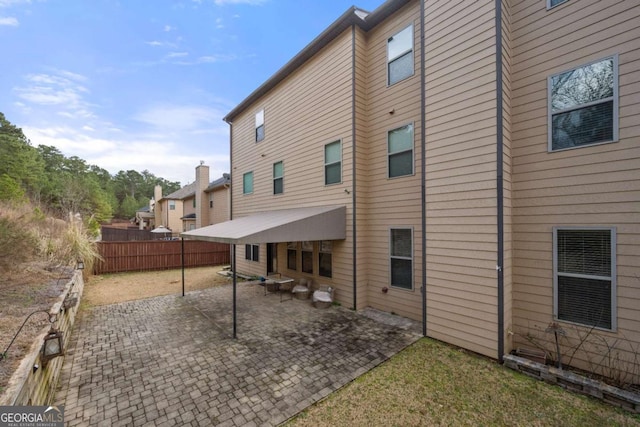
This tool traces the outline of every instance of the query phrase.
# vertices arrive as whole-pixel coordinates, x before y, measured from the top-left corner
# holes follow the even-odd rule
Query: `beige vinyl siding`
[[[426,3],[426,123],[427,259],[427,335],[497,358],[497,283],[496,264],[497,256],[496,193],[496,127],[495,2],[488,0],[469,3],[442,1]],[[503,86],[508,89],[509,73],[505,73]],[[505,143],[508,147],[510,134],[507,126]],[[505,158],[509,172],[508,149]]]
[[[167,228],[171,229],[174,234],[178,233],[183,231],[182,228],[183,204],[183,200],[175,200],[175,210],[172,210],[168,207],[171,200],[163,201],[163,213],[162,222]]]
[[[640,250],[640,232],[638,200],[640,195],[640,125],[640,8],[636,2],[603,2],[592,0],[571,1],[562,7],[547,12],[542,1],[528,0],[515,3],[512,10],[513,166],[514,194],[513,205],[513,241],[515,256],[513,269],[514,329],[519,334],[542,331],[553,319],[553,301],[552,230],[554,226],[617,227],[617,332],[595,332],[605,337],[631,341],[636,348],[640,343],[640,294],[637,290],[640,267],[637,261]],[[587,146],[562,152],[547,152],[547,79],[550,75],[577,67],[615,54],[619,55],[619,142],[595,146]],[[575,361],[580,367],[587,368],[589,355],[577,354]],[[575,326],[561,322],[562,326],[575,335]],[[521,337],[515,345],[527,345]]]
[[[330,282],[336,287],[336,297],[345,306],[352,304],[352,218],[351,199],[352,177],[352,38],[351,29],[348,29],[273,89],[234,119],[232,148],[233,170],[233,219],[261,211],[306,206],[333,205],[347,205],[347,241],[334,244],[333,267],[333,279],[318,277],[318,269],[314,269],[315,282]],[[324,145],[339,140],[342,145],[342,183],[324,186]],[[259,265],[244,260],[244,247],[238,249],[238,270],[262,275],[266,274],[266,245],[262,244]],[[284,193],[273,195],[272,166],[282,160],[284,167]],[[256,144],[254,135],[255,112],[264,109],[265,127],[265,138]],[[254,194],[242,195],[241,176],[249,170],[254,172]],[[286,258],[282,254],[278,259],[280,269],[286,269]],[[286,249],[285,243],[278,245],[278,253]]]
[[[421,215],[420,180],[421,176],[420,161],[421,156],[420,145],[421,136],[420,113],[420,2],[414,1],[401,9],[366,35],[368,60],[366,66],[366,115],[362,122],[366,123],[361,134],[366,137],[366,151],[362,157],[366,161],[358,178],[365,188],[366,198],[359,206],[363,226],[359,226],[358,233],[362,238],[358,253],[366,253],[367,265],[366,277],[358,278],[367,282],[366,302],[369,306],[418,320],[422,317],[420,286],[421,282]],[[409,228],[413,230],[413,290],[390,287],[390,228]],[[414,75],[387,87],[387,39],[411,24],[414,31]],[[413,125],[413,157],[414,171],[413,175],[388,178],[388,132],[409,124]],[[382,292],[382,288],[389,288],[387,293]]]
[[[221,189],[217,189],[207,194],[206,201],[208,207],[209,205],[209,197],[213,194],[213,208],[208,209],[209,220],[208,225],[212,225],[229,220],[229,204],[230,190],[225,188]]]

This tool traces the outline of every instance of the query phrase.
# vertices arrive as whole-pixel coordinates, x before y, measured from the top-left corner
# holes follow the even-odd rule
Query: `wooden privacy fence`
[[[180,268],[182,264],[181,257],[181,247],[182,243],[180,240],[164,241],[132,241],[110,242],[98,242],[97,246],[102,260],[95,261],[94,274],[100,274],[133,271],[158,270]],[[230,245],[221,243],[184,240],[184,247],[185,267],[197,267],[230,264]]]
[[[101,237],[102,241],[138,241],[155,240],[164,237],[161,235],[155,235],[148,230],[143,230],[127,228],[115,228],[103,226],[101,228]]]

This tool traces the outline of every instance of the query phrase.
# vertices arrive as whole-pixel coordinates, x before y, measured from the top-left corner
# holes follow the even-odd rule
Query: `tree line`
[[[66,157],[56,147],[43,145],[33,146],[21,129],[8,121],[0,111],[0,199],[13,201],[28,200],[37,206],[60,216],[77,213],[90,220],[95,225],[106,222],[114,218],[132,218],[137,210],[147,205],[153,194],[155,185],[162,185],[164,194],[168,194],[180,188],[180,183],[168,181],[147,171],[139,172],[134,170],[120,171],[114,175],[99,166],[89,164],[84,160],[76,156]]]

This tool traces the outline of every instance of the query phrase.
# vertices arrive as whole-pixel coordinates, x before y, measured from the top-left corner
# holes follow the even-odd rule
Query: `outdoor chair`
[[[312,303],[314,307],[319,308],[327,308],[331,306],[333,302],[334,293],[334,289],[330,286],[324,285],[319,285],[317,290],[314,291],[312,297]]]
[[[297,283],[292,289],[292,295],[297,299],[305,300],[309,298],[310,292],[310,284],[311,284],[309,280],[305,278],[300,278]]]

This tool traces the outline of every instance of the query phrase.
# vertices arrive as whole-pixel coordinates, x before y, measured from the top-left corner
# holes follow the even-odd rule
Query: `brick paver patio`
[[[255,283],[238,284],[238,338],[232,340],[231,285],[189,293],[185,296],[167,296],[94,308],[84,311],[73,334],[54,403],[65,405],[65,424],[69,426],[96,425],[112,426],[125,425],[167,426],[172,425],[208,425],[231,426],[277,425],[384,361],[419,338],[419,325],[406,319],[370,310],[359,312],[336,306],[325,309],[314,309],[308,301],[291,300],[281,302],[277,295],[263,295],[263,287]]]

